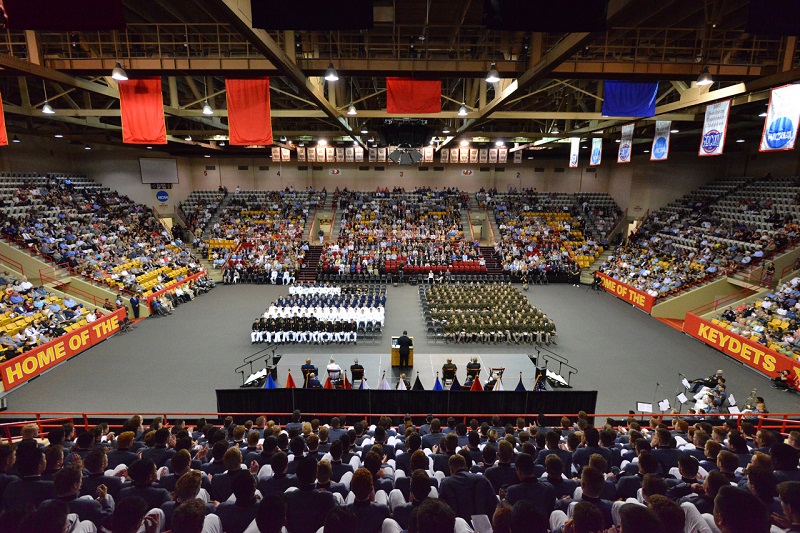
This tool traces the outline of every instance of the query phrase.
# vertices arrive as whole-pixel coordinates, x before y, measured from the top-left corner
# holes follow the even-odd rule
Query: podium
[[[397,343],[399,336],[392,336],[391,339],[391,367],[400,367],[400,361],[399,346]],[[413,345],[409,348],[408,365],[413,366],[414,347]],[[415,337],[409,337],[413,343]]]

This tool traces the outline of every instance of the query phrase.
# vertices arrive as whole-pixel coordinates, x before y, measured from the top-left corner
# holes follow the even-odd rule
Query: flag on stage
[[[390,387],[384,373],[383,377],[379,385],[378,390],[390,390]]]
[[[370,388],[367,382],[367,381],[366,377],[363,377],[360,385],[359,390],[369,390]]]
[[[352,384],[351,384],[345,374],[344,385],[344,387],[342,387],[346,390],[352,390]]]
[[[414,384],[412,388],[412,390],[425,390],[423,385],[420,380],[419,376],[419,372],[417,372],[417,376]]]
[[[286,383],[285,388],[296,388],[296,385],[294,381],[290,371],[288,371],[287,374],[287,379]]]
[[[275,389],[278,387],[277,386],[273,378],[271,373],[268,373],[268,375],[267,379],[263,388],[266,389]]]
[[[331,381],[330,376],[328,376],[323,387],[325,389],[333,389],[333,387]]]
[[[437,372],[436,380],[432,390],[435,391],[442,391],[443,389],[442,385],[440,381]]]
[[[405,381],[401,378],[399,381],[398,385],[397,390],[408,390],[405,384]]]
[[[456,376],[455,378],[455,375],[453,381],[449,390],[452,391],[459,391],[461,390],[461,386]]]
[[[504,387],[503,386],[502,381],[499,377],[493,389],[493,391],[504,391]]]
[[[546,376],[544,372],[537,374],[537,375],[533,390],[535,392],[545,391],[546,389],[545,382],[546,384]]]
[[[522,373],[520,373],[520,378],[518,384],[515,389],[515,392],[524,392],[527,390],[526,389],[523,383],[522,377]]]
[[[471,386],[470,391],[483,391],[483,387],[480,382],[480,379],[476,377],[473,381],[472,388]]]

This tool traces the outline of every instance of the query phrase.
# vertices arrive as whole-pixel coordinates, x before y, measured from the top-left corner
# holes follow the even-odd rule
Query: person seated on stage
[[[333,357],[329,359],[329,363],[327,366],[327,371],[332,383],[335,382],[341,381],[341,367],[336,362]]]
[[[312,359],[308,358],[305,360],[305,364],[301,366],[301,371],[303,375],[305,379],[310,373],[315,373],[317,372],[317,368],[311,363],[311,360]]]
[[[477,357],[472,357],[470,361],[466,367],[467,371],[467,375],[472,377],[476,377],[480,374],[481,366],[480,362],[479,362]]]
[[[397,386],[396,384],[396,388],[397,390],[400,386],[400,382],[404,383],[406,390],[410,390],[411,388],[410,382],[407,378],[405,373],[401,373],[399,377],[399,380]]]
[[[712,388],[717,386],[719,378],[723,375],[723,370],[719,370],[714,374],[713,374],[707,378],[699,378],[691,381],[692,385],[693,385],[689,392],[695,393],[699,392],[702,387],[707,387]]]
[[[322,385],[313,372],[312,372],[308,374],[307,380],[307,384],[306,388],[317,389],[323,388],[322,387]]]
[[[496,385],[499,379],[499,374],[495,372],[496,373],[493,373],[484,386],[484,390],[487,391],[492,391]]]
[[[352,379],[354,381],[363,379],[364,371],[364,367],[359,364],[358,358],[354,358],[354,364],[350,367]]]
[[[457,371],[457,365],[456,365],[452,362],[452,358],[447,358],[447,362],[443,365],[442,370],[443,376],[452,373],[454,376]]]

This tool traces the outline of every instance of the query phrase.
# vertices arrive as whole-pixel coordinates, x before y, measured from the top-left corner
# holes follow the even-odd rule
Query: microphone
[[[661,387],[660,383],[657,382],[657,387]]]
[[[679,372],[678,375],[683,377],[687,377],[685,375]]]

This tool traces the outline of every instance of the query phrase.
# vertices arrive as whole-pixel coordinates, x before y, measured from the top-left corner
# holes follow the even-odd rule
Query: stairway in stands
[[[320,257],[322,253],[322,246],[309,246],[309,249],[305,256],[303,266],[298,277],[298,281],[315,281],[317,276],[317,267],[320,261]]]
[[[504,274],[504,272],[500,258],[492,246],[480,246],[479,248],[486,262],[487,274],[491,275],[494,274]]]
[[[581,273],[580,282],[583,284],[591,284],[594,279],[593,273],[612,255],[616,247],[610,245],[609,248],[605,249],[589,267],[582,269]]]

